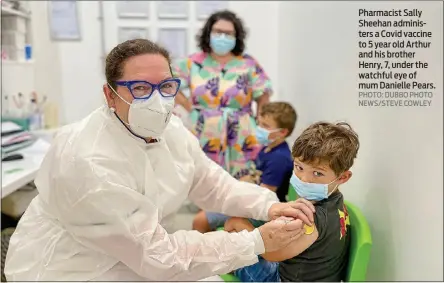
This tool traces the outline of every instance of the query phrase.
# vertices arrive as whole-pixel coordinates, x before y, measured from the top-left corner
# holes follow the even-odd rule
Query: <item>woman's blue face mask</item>
[[[233,37],[223,34],[211,34],[210,39],[210,46],[213,52],[218,55],[222,56],[227,54],[233,50],[236,44],[236,39]]]

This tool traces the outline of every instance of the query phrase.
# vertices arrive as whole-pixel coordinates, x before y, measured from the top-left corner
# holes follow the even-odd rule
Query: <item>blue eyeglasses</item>
[[[163,97],[172,97],[176,96],[177,92],[179,91],[180,85],[180,79],[176,78],[171,78],[173,79],[168,79],[163,81],[158,84],[153,84],[149,82],[136,80],[132,81],[115,81],[116,85],[121,86],[126,86],[130,92],[134,99],[149,99],[156,88]]]

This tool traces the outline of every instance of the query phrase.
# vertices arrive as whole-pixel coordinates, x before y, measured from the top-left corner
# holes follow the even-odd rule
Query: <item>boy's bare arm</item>
[[[304,251],[312,245],[317,239],[319,235],[317,228],[314,225],[314,231],[310,234],[305,234],[296,239],[283,249],[278,251],[266,253],[261,256],[268,261],[276,262],[280,262],[294,257],[298,255]]]
[[[232,217],[226,221],[224,226],[224,230],[228,232],[240,232],[244,230],[246,230],[250,232],[254,230],[255,228],[248,219],[236,217]]]
[[[269,252],[261,255],[263,258],[269,261],[276,262],[280,262],[294,257],[300,254],[314,243],[317,239],[319,235],[317,230],[315,226],[313,232],[309,234],[305,234],[296,239],[285,248],[281,250],[273,252]],[[253,231],[255,227],[251,223],[248,219],[243,218],[233,217],[225,222],[224,230],[228,232],[240,232],[244,230]]]

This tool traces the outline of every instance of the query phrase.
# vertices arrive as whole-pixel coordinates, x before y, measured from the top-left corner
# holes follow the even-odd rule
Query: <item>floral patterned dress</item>
[[[181,79],[181,89],[189,88],[193,109],[190,115],[192,123],[191,131],[199,138],[201,146],[207,156],[223,167],[232,175],[237,178],[247,175],[254,161],[262,146],[258,142],[255,137],[256,123],[252,113],[252,101],[258,98],[265,93],[272,94],[271,83],[267,75],[253,58],[247,55],[237,56],[223,66],[206,53],[200,52],[192,55],[185,59],[178,62],[174,68],[175,75]]]

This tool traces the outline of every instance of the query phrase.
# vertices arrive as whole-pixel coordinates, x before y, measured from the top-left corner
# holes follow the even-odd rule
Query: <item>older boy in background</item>
[[[256,133],[256,137],[260,143],[264,145],[255,161],[255,164],[248,175],[239,178],[241,181],[252,182],[276,192],[279,199],[284,202],[288,191],[289,183],[293,168],[293,162],[290,149],[285,139],[293,132],[297,118],[296,110],[288,103],[284,102],[272,102],[263,106],[258,116],[258,127]],[[215,230],[218,227],[223,227],[225,222],[230,216],[218,213],[200,211],[196,216],[193,222],[193,229],[204,233]]]

